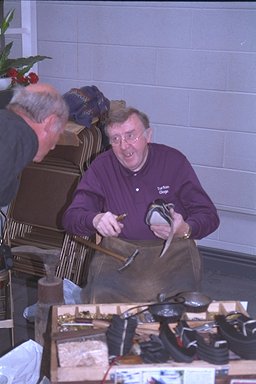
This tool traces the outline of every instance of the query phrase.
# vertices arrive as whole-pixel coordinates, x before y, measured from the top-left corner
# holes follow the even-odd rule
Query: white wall
[[[38,43],[38,54],[49,55],[54,59],[39,63],[40,80],[52,83],[63,93],[71,88],[94,84],[110,99],[124,99],[127,103],[141,109],[149,115],[154,132],[154,141],[168,144],[184,152],[193,165],[203,185],[217,206],[221,221],[219,230],[198,243],[207,246],[256,255],[256,46],[256,2],[135,2],[85,1],[37,1]]]

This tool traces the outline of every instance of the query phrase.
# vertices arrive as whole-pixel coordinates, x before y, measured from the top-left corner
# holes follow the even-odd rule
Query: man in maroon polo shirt
[[[219,220],[215,206],[201,185],[191,165],[185,156],[177,150],[162,144],[151,143],[152,130],[147,116],[134,108],[121,108],[110,111],[105,130],[112,148],[97,156],[83,176],[74,194],[72,202],[63,216],[63,224],[67,232],[81,236],[91,236],[97,232],[102,236],[102,246],[126,257],[138,249],[139,253],[135,260],[123,271],[119,273],[120,261],[99,252],[94,255],[89,272],[88,281],[84,289],[84,301],[94,303],[129,302],[145,302],[155,300],[160,293],[169,296],[185,290],[199,290],[201,277],[201,258],[194,240],[203,238],[217,229]],[[146,217],[149,205],[157,199],[162,199],[167,204],[171,203],[175,206],[169,210],[173,221],[171,227],[168,223],[153,225],[146,224]],[[171,230],[173,234],[172,242],[163,257],[159,257],[165,241],[169,238]],[[125,219],[118,221],[119,215],[126,213]]]

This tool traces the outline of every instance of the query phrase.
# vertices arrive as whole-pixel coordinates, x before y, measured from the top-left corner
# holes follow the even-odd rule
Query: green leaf
[[[2,60],[6,60],[8,57],[10,53],[13,43],[14,42],[11,42],[7,44],[2,51],[0,55],[0,61]]]
[[[31,56],[26,58],[8,59],[3,60],[3,64],[1,61],[2,58],[0,58],[0,76],[2,76],[6,73],[8,69],[13,68],[17,69],[23,76],[26,72],[27,72],[32,68],[34,64],[45,59],[52,59],[51,57],[39,55],[35,55],[37,56]]]
[[[8,60],[8,56],[9,56],[13,43],[14,42],[10,42],[10,43],[6,45],[4,49],[2,51],[0,55],[0,77],[4,75],[9,68]]]
[[[13,19],[14,15],[14,11],[16,10],[10,10],[7,15],[6,15],[2,21],[1,25],[1,29],[0,36],[4,35],[4,34],[9,27],[10,23]]]
[[[14,42],[10,42],[3,48],[0,54],[0,77],[4,77],[9,69],[13,68],[19,71],[22,76],[32,68],[34,64],[45,59],[51,59],[51,57],[39,55],[27,57],[28,58],[22,58],[24,57],[13,59],[9,59],[9,57],[13,43]],[[0,36],[3,36],[8,28],[14,16],[14,11],[16,10],[12,10],[7,13],[6,17],[2,20],[1,27]]]
[[[25,58],[8,59],[8,67],[11,68],[16,68],[17,70],[21,69],[25,66],[29,66],[31,67],[36,63],[45,59],[50,59],[52,58],[47,56],[35,55],[37,56],[32,56]]]

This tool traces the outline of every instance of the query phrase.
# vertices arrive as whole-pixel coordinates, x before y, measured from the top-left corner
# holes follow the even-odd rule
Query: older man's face
[[[62,129],[62,130],[57,129],[59,130],[54,129],[54,124],[60,123],[53,119],[54,120],[46,124],[45,128],[42,128],[41,133],[40,131],[38,139],[39,145],[38,150],[33,160],[35,162],[41,162],[46,155],[47,155],[50,150],[54,149],[59,140],[61,134],[64,130],[64,125]]]
[[[148,154],[148,144],[151,139],[151,135],[152,131],[151,128],[145,129],[142,123],[135,113],[129,117],[129,119],[123,123],[117,123],[108,128],[108,134],[110,142],[114,153],[121,164],[128,169],[135,172],[141,169],[145,162]]]

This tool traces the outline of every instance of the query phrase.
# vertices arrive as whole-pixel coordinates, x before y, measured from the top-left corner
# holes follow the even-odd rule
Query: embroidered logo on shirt
[[[170,193],[169,192],[170,186],[164,186],[166,185],[159,187],[157,187],[157,188],[159,195],[166,194]]]

